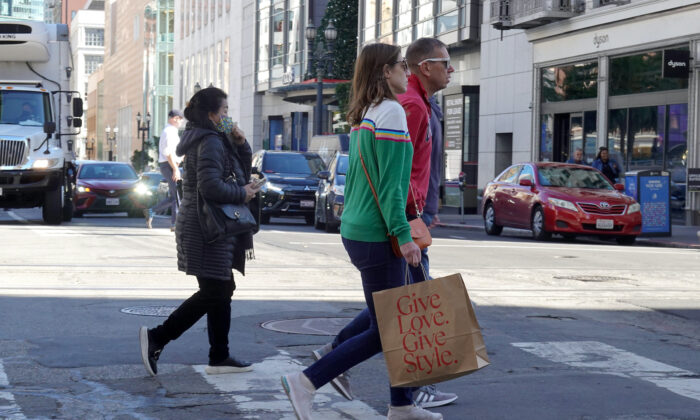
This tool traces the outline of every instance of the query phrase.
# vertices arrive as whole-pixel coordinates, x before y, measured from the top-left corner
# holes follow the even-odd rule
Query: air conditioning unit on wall
[[[610,5],[622,5],[630,3],[631,0],[597,0],[597,7],[600,7]]]

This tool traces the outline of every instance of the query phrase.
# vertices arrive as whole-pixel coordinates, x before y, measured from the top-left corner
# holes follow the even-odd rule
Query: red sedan
[[[75,206],[74,215],[79,218],[85,213],[106,213],[127,212],[130,217],[143,217],[144,204],[141,196],[146,187],[139,188],[139,177],[132,166],[128,163],[96,161],[85,161],[79,166],[76,183],[76,189],[74,199]]]
[[[633,244],[641,231],[642,220],[639,205],[634,199],[623,194],[624,186],[620,184],[613,185],[597,170],[588,166],[559,163],[523,163],[510,166],[484,188],[482,211],[486,233],[490,235],[499,235],[504,226],[531,230],[534,238],[540,240],[548,240],[553,232],[571,238],[578,234],[614,237],[621,244]]]

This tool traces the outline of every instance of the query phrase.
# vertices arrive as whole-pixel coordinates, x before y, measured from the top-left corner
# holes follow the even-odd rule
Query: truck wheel
[[[60,225],[63,217],[62,200],[63,187],[60,185],[54,189],[46,192],[44,198],[44,202],[42,208],[42,216],[45,223],[51,225]]]
[[[67,178],[65,181],[65,187],[63,204],[62,215],[62,220],[65,222],[69,222],[72,220],[74,213],[74,207],[73,198],[72,185]]]

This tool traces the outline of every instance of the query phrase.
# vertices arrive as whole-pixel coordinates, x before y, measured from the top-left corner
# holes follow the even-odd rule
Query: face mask
[[[222,116],[219,123],[216,126],[216,130],[223,133],[230,134],[233,130],[234,126],[233,122],[231,118],[227,116]]]

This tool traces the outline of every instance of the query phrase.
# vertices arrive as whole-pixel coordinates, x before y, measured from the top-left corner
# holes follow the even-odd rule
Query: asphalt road
[[[196,281],[177,271],[174,238],[167,218],[156,218],[153,230],[145,230],[143,220],[118,215],[88,216],[60,226],[43,226],[39,209],[0,212],[0,418],[23,419],[294,419],[291,409],[279,385],[279,375],[311,364],[310,351],[332,339],[330,334],[364,307],[358,273],[349,263],[338,234],[325,234],[292,219],[275,219],[256,236],[256,256],[245,277],[236,274],[237,289],[232,305],[231,352],[256,363],[252,373],[210,376],[203,373],[208,354],[205,319],[163,350],[157,378],[148,377],[141,364],[136,335],[139,325],[156,326],[172,308],[195,291]],[[441,390],[459,394],[456,403],[436,409],[449,419],[700,419],[700,251],[567,241],[536,242],[516,233],[492,239],[479,232],[437,228],[430,251],[432,276],[461,273],[470,292],[492,364],[471,375],[438,385]],[[356,399],[348,403],[327,386],[317,392],[315,419],[379,419],[386,415],[388,381],[383,357],[379,355],[349,371]],[[300,319],[306,334],[290,334],[260,327],[274,321]]]

